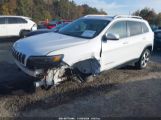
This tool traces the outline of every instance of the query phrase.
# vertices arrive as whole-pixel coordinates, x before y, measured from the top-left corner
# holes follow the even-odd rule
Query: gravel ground
[[[136,70],[130,66],[120,69],[116,69],[108,71],[103,72],[100,76],[96,77],[93,82],[80,84],[73,81],[68,81],[48,91],[44,91],[40,89],[35,89],[33,86],[33,81],[36,79],[30,77],[19,71],[14,63],[9,49],[15,40],[10,40],[0,42],[0,112],[0,116],[3,117],[20,117],[24,116],[31,117],[77,117],[141,117],[161,117],[161,103],[160,105],[161,97],[161,53],[156,53],[152,56],[152,60],[149,65],[147,69],[143,70]]]

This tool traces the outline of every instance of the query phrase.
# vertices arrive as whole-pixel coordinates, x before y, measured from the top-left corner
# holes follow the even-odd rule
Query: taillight
[[[57,26],[55,25],[48,25],[47,28],[50,29],[55,28]]]

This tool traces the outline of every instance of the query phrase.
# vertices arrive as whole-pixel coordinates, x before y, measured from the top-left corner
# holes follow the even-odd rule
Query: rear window
[[[5,24],[5,18],[0,18],[0,24]]]
[[[130,21],[127,22],[130,34],[130,36],[134,36],[137,35],[142,34],[142,27],[140,22]]]

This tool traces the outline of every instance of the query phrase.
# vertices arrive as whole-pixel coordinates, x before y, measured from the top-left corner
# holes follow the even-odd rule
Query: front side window
[[[5,24],[5,18],[0,18],[0,24]]]
[[[124,38],[127,37],[127,26],[125,21],[121,21],[116,23],[110,28],[111,29],[107,32],[110,33],[119,35],[120,38]]]
[[[111,21],[106,20],[90,19],[79,19],[67,25],[61,29],[60,29],[59,33],[62,34],[73,36],[77,37],[88,38],[93,38],[97,36],[108,24]]]
[[[142,34],[142,27],[140,22],[130,21],[127,22],[130,34],[130,36],[134,36],[137,35]]]

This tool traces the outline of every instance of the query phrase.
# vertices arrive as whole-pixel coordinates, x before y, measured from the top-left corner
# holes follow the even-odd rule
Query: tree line
[[[72,0],[0,0],[0,15],[20,15],[27,16],[32,18],[36,21],[47,19],[57,18],[64,19],[72,20],[88,14],[107,14],[105,11],[96,9],[96,8],[91,7],[86,4],[82,5],[78,5]],[[161,26],[161,12],[159,13],[155,13],[157,12],[153,10],[155,9],[145,8],[144,9],[135,11],[133,14],[134,15],[140,16],[147,20],[151,25],[154,25]]]
[[[149,8],[143,8],[145,9],[135,11],[133,14],[133,15],[140,16],[144,19],[148,21],[151,25],[161,26],[161,12],[159,13],[155,13],[157,12],[153,9]]]
[[[72,20],[78,18],[87,14],[107,14],[105,11],[96,9],[96,8],[91,7],[86,4],[82,5],[75,5],[77,4],[73,1],[69,0],[0,0],[0,15],[21,15],[31,17],[35,20],[37,21],[46,19],[57,18]]]

